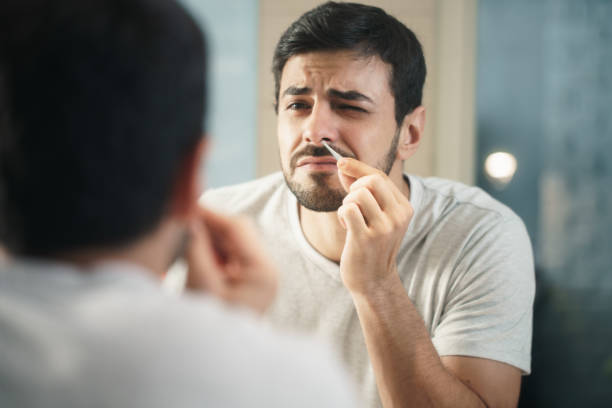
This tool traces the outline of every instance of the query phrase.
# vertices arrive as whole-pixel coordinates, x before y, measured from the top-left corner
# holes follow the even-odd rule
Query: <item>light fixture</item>
[[[486,159],[484,166],[485,174],[494,186],[498,188],[503,188],[511,181],[517,169],[517,161],[514,155],[507,152],[499,151],[489,154]]]

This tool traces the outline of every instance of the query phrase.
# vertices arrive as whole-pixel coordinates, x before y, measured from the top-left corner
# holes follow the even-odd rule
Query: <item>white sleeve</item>
[[[520,369],[527,375],[530,371],[533,304],[535,293],[535,283],[533,259],[530,241],[523,223],[517,216],[505,220],[499,219],[487,228],[481,228],[473,234],[456,265],[448,298],[440,323],[432,332],[432,342],[440,355],[454,355],[480,357],[507,363]]]

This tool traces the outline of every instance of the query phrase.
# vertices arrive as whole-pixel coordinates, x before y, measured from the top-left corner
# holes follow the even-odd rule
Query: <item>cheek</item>
[[[345,139],[347,145],[356,156],[358,160],[370,165],[374,165],[378,163],[382,157],[386,156],[391,145],[395,130],[393,127],[369,127],[363,126],[359,128],[354,128],[350,134],[351,136]]]
[[[298,134],[286,120],[282,120],[279,116],[277,123],[277,140],[279,148],[281,163],[283,168],[288,169],[291,156],[299,142]]]
[[[360,133],[358,128],[353,131],[348,133],[350,135],[342,139],[344,143],[348,149],[358,160],[363,161],[370,153],[377,148],[373,145],[370,139],[363,137]]]
[[[284,161],[289,161],[289,158],[299,145],[301,140],[299,128],[293,124],[288,120],[284,120],[279,116],[276,128],[276,132],[278,140],[278,145],[281,155],[281,159]]]

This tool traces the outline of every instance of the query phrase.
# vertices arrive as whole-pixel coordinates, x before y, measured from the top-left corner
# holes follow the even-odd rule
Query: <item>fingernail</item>
[[[344,158],[340,158],[342,159],[337,160],[337,166],[340,167],[344,167],[346,164],[346,160]]]

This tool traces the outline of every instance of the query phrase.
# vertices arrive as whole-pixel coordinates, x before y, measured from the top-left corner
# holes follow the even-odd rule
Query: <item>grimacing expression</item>
[[[287,184],[302,206],[315,211],[336,211],[341,205],[346,193],[339,181],[335,161],[322,144],[324,140],[342,156],[355,158],[388,174],[396,162],[399,131],[395,118],[395,102],[389,83],[390,67],[377,56],[363,57],[351,51],[321,51],[299,54],[289,58],[282,72],[278,102],[278,117],[277,128],[282,170]]]

